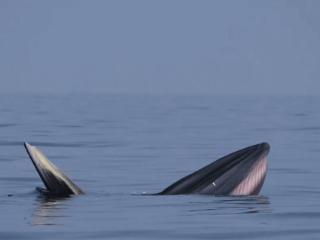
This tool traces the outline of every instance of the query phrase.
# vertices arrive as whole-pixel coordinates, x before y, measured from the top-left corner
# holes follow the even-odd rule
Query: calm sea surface
[[[93,96],[85,95],[19,96],[1,95],[0,103],[0,239],[213,239],[320,239],[320,98],[314,97],[221,97],[199,96]],[[195,195],[175,196],[144,196],[140,193],[156,193],[178,179],[230,152],[265,140],[271,144],[268,175],[260,196],[254,197],[219,197]],[[49,158],[86,191],[87,195],[65,199],[45,199],[34,190],[42,183],[23,147],[24,140],[38,146]]]

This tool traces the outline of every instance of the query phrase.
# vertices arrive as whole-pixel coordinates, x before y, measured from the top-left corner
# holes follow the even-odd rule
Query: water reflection
[[[72,198],[68,197],[61,198],[43,195],[39,195],[36,200],[36,207],[33,214],[32,224],[35,225],[59,225],[59,219],[62,218],[66,217],[65,212],[67,202]]]
[[[189,209],[188,213],[199,214],[203,213],[206,214],[220,215],[233,214],[248,214],[267,213],[271,213],[270,202],[269,197],[260,195],[262,196],[242,196],[216,197],[209,201],[193,202],[191,203],[192,209]]]

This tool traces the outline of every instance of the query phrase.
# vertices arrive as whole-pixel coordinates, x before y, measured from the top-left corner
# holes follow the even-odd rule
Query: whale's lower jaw
[[[267,157],[265,156],[259,160],[254,164],[249,172],[249,173],[239,184],[230,194],[231,195],[237,196],[244,195],[258,195],[263,185],[267,172]]]
[[[255,195],[259,194],[264,182],[267,172],[267,158],[270,148],[269,143],[261,143],[237,151],[227,155],[204,167],[184,177],[172,184],[161,192],[158,194],[165,195],[190,194],[205,194],[221,196],[222,195]]]

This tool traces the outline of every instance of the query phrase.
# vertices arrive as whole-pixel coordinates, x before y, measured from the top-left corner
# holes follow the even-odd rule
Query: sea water
[[[0,239],[212,239],[320,239],[320,98],[308,96],[165,96],[129,95],[21,95],[0,95]],[[142,194],[158,192],[180,178],[235,150],[265,141],[272,145],[268,161],[269,171],[260,195],[248,197],[219,197],[199,195],[153,196]],[[45,198],[35,191],[35,187],[43,185],[23,146],[24,140],[38,147],[87,193],[83,196],[61,199]]]

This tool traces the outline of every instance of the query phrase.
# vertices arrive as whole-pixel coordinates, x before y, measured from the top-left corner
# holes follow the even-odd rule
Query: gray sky
[[[160,0],[130,1],[117,0],[111,1],[86,1],[0,0],[0,92],[54,92],[127,93],[214,94],[320,94],[320,0],[294,1],[225,0],[217,1]]]

